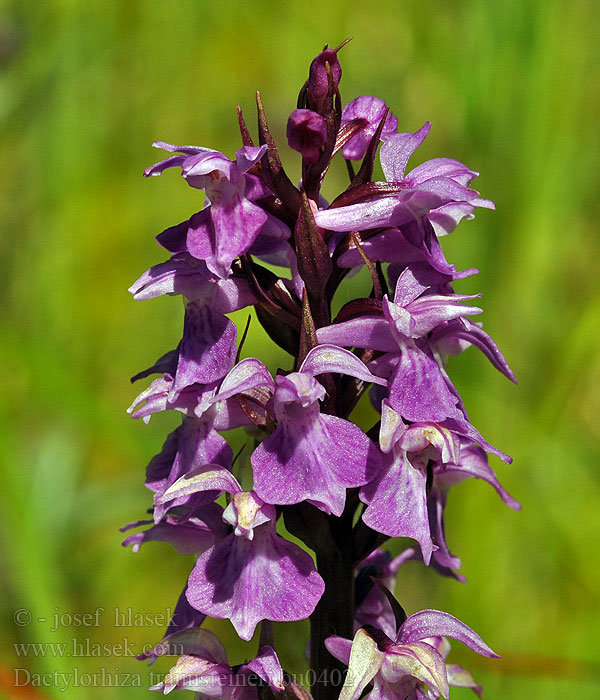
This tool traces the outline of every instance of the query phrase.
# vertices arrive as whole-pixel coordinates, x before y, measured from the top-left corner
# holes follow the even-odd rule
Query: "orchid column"
[[[296,186],[285,173],[258,94],[258,146],[238,109],[242,145],[234,160],[208,148],[154,143],[172,154],[146,171],[148,177],[176,167],[190,186],[205,192],[205,205],[190,218],[156,237],[171,257],[144,273],[130,289],[136,300],[166,294],[184,296],[183,336],[178,345],[133,379],[159,375],[132,403],[131,416],[148,420],[155,411],[179,410],[182,421],[147,467],[146,485],[153,493],[153,520],[131,523],[126,529],[148,525],[123,541],[136,549],[149,540],[166,541],[182,554],[198,554],[163,640],[142,657],[153,661],[163,653],[180,657],[156,690],[191,689],[203,697],[310,697],[308,690],[281,667],[271,623],[310,619],[310,644],[306,645],[311,694],[317,700],[357,700],[368,688],[372,699],[420,700],[448,696],[450,684],[481,690],[468,672],[446,661],[451,636],[483,656],[496,656],[474,631],[447,613],[427,609],[407,616],[393,594],[395,576],[404,561],[417,559],[439,573],[462,581],[459,559],[451,554],[445,538],[444,509],[451,486],[471,477],[487,480],[511,509],[520,506],[500,485],[486,458],[489,453],[511,462],[473,427],[446,370],[447,357],[474,345],[511,381],[514,377],[494,342],[471,317],[481,313],[472,296],[455,293],[453,283],[478,271],[460,270],[446,261],[438,240],[481,207],[494,207],[468,186],[477,173],[452,158],[432,159],[407,172],[408,161],[429,132],[429,122],[414,133],[398,132],[398,122],[382,99],[364,95],[341,107],[339,49],[326,48],[314,59],[287,126],[288,145],[301,155],[302,181]],[[251,306],[270,339],[291,355],[288,367],[273,374],[259,358],[240,358],[244,346],[227,314]],[[250,642],[260,625],[258,645],[230,664],[224,647],[204,623],[207,617],[229,619],[241,639]],[[332,318],[332,300],[347,275],[365,265],[373,283],[370,297],[352,299]],[[321,185],[333,160],[345,161],[349,185],[329,205],[321,195]],[[222,432],[243,427],[254,449],[246,465],[238,461]],[[375,425],[358,427],[352,420],[353,408],[370,387],[370,400],[381,416]],[[416,543],[394,558],[380,546],[394,537],[412,538]],[[278,534],[278,520],[305,544],[305,550]],[[386,181],[372,181],[377,151]],[[245,492],[240,484],[243,470],[251,470],[252,489]],[[287,276],[276,276],[271,266],[287,268]]]

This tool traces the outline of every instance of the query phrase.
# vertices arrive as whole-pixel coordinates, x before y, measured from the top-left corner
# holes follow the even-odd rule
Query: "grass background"
[[[279,144],[310,61],[326,41],[334,46],[350,34],[355,40],[342,51],[344,99],[371,93],[385,98],[406,131],[432,119],[433,130],[414,162],[441,155],[456,157],[482,173],[476,187],[497,203],[497,212],[482,211],[445,241],[446,256],[460,267],[479,266],[481,275],[462,284],[461,290],[484,292],[485,321],[521,381],[515,388],[473,350],[452,361],[450,370],[475,423],[490,440],[515,457],[513,466],[494,463],[505,486],[524,504],[521,514],[511,512],[482,482],[456,487],[447,506],[449,546],[463,559],[466,587],[412,564],[402,570],[396,594],[410,613],[427,606],[447,610],[469,623],[503,656],[503,661],[487,661],[454,644],[454,658],[472,669],[490,699],[599,697],[600,411],[600,320],[598,211],[600,78],[600,7],[596,2],[540,0],[459,0],[297,3],[171,0],[0,2],[1,303],[0,351],[3,373],[0,397],[2,646],[0,693],[7,698],[145,698],[149,671],[118,648],[125,638],[138,649],[162,636],[160,618],[173,604],[194,562],[157,543],[135,555],[121,548],[118,526],[143,516],[150,499],[142,484],[145,466],[176,419],[157,415],[147,427],[129,420],[123,411],[136,393],[127,378],[175,345],[181,333],[182,308],[175,297],[134,304],[125,290],[142,271],[163,258],[151,237],[197,210],[200,196],[172,173],[145,182],[140,171],[158,158],[149,146],[154,139],[211,146],[231,155],[239,145],[234,108],[239,102],[252,124],[254,90],[260,89]],[[301,671],[303,624],[277,629],[282,656],[291,670]],[[240,663],[256,647],[235,643],[228,621],[212,625],[226,641],[232,663]],[[255,323],[245,352],[280,362]],[[115,612],[157,616],[156,622],[116,627]],[[66,643],[66,652],[22,650],[14,643]],[[98,626],[69,624],[70,616],[100,609]],[[34,674],[68,673],[71,686],[52,676],[29,676],[38,686],[12,687],[27,677],[19,668]],[[12,620],[16,609],[31,610],[32,623],[18,628]],[[345,184],[340,166],[329,176],[330,195]],[[53,632],[55,613],[64,614],[63,625]],[[298,176],[298,164],[290,157],[290,172]],[[156,674],[169,667],[161,659]]]

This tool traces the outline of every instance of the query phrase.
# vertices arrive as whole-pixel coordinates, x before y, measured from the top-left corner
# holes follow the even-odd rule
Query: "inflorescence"
[[[510,380],[514,376],[491,337],[471,317],[481,313],[474,296],[454,293],[453,282],[477,273],[447,263],[439,241],[479,207],[495,208],[469,186],[478,173],[452,158],[435,158],[407,171],[408,161],[429,133],[429,122],[414,133],[398,132],[398,121],[382,99],[364,95],[341,107],[339,51],[325,48],[314,60],[287,125],[287,144],[302,156],[302,181],[297,187],[284,170],[258,94],[258,146],[237,109],[242,145],[234,160],[210,148],[154,143],[172,155],[145,170],[148,177],[176,167],[189,186],[205,192],[205,206],[185,221],[162,232],[156,239],[171,257],[144,273],[130,289],[135,299],[181,294],[186,302],[182,340],[136,379],[159,375],[132,403],[131,416],[148,421],[156,411],[179,410],[182,420],[147,467],[146,485],[153,493],[153,521],[135,522],[123,529],[147,526],[124,540],[136,550],[149,540],[167,541],[180,553],[198,555],[164,638],[144,657],[152,662],[164,653],[180,657],[156,690],[189,689],[217,699],[310,698],[310,693],[280,666],[271,623],[311,618],[311,639],[307,651],[314,699],[357,700],[368,691],[372,700],[422,700],[448,697],[449,684],[481,690],[468,671],[446,661],[451,636],[488,658],[496,655],[473,630],[447,613],[427,609],[407,617],[392,592],[397,571],[406,560],[418,560],[442,574],[461,580],[459,559],[448,551],[444,529],[444,511],[450,487],[473,476],[489,483],[511,509],[520,505],[502,488],[487,461],[489,453],[511,462],[473,427],[446,369],[447,358],[475,345]],[[289,369],[273,374],[258,357],[241,359],[236,327],[226,314],[251,306],[268,336],[291,356]],[[221,641],[203,625],[206,616],[229,619],[241,639],[249,641],[261,624],[258,652],[251,660],[231,667]],[[365,266],[373,283],[370,297],[349,300],[332,318],[332,299],[347,275]],[[329,203],[321,195],[321,185],[336,154],[348,170],[349,186]],[[236,459],[222,432],[245,426],[253,448],[247,465]],[[352,420],[352,410],[366,390],[381,419],[365,433]],[[387,539],[410,538],[416,543],[394,558],[380,547]],[[277,533],[279,517],[306,550]],[[242,490],[241,468],[252,469],[252,491]],[[372,180],[377,151],[385,181]],[[286,277],[274,273],[272,267],[286,268]]]

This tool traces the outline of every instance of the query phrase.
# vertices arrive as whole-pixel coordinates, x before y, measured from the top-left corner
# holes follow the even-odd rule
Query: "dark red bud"
[[[324,49],[311,63],[307,88],[318,107],[320,105],[327,94],[329,89],[329,81],[327,68],[327,64],[329,64],[333,81],[333,86],[336,90],[341,79],[342,71],[341,66],[338,60],[336,50],[330,49]]]
[[[287,137],[289,146],[300,153],[305,161],[312,164],[318,161],[327,139],[327,128],[325,120],[320,114],[308,109],[297,109],[292,112],[289,118],[287,126]]]

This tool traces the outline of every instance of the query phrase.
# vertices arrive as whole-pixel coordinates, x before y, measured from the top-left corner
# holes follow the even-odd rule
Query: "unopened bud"
[[[325,120],[320,114],[308,109],[297,109],[290,115],[287,126],[287,137],[289,146],[300,153],[305,161],[309,163],[313,163],[317,162],[327,138],[327,133]]]
[[[321,107],[329,89],[329,82],[327,64],[329,65],[333,81],[333,88],[337,88],[341,79],[342,71],[341,66],[338,60],[336,50],[330,49],[324,49],[312,62],[310,68],[308,83],[308,89],[318,109]]]

